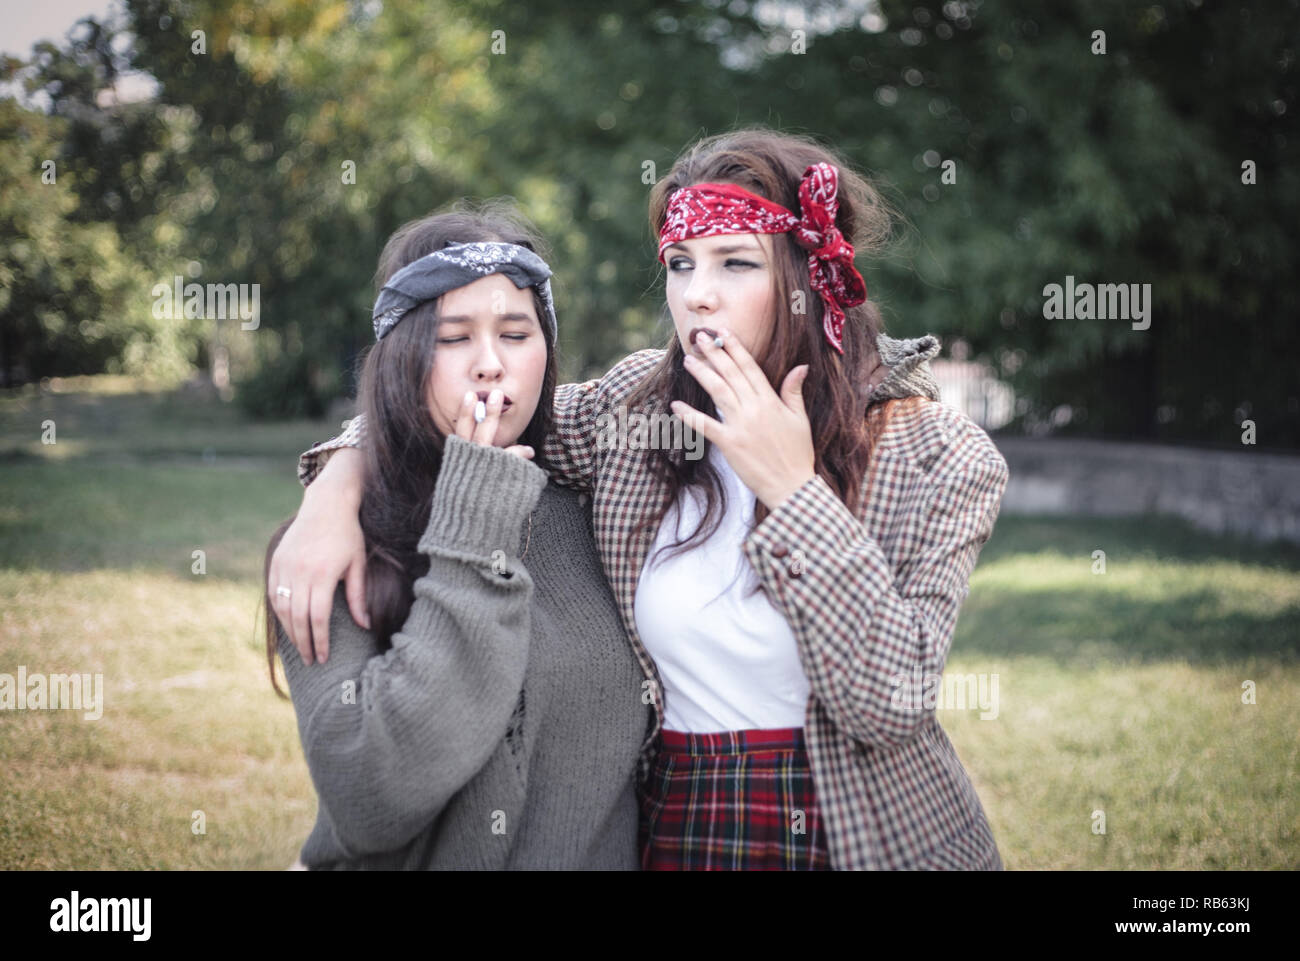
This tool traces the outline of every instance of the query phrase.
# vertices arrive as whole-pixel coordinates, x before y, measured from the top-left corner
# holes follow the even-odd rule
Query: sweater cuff
[[[527,459],[493,446],[482,445],[451,435],[446,438],[442,462],[432,502],[428,526],[417,547],[423,554],[435,547],[485,555],[499,549],[514,554],[518,549],[523,524],[533,510],[548,481],[547,473]]]

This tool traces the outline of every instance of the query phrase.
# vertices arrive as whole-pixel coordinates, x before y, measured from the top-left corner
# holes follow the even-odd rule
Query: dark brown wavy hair
[[[891,403],[867,406],[867,377],[876,364],[875,338],[883,326],[878,308],[871,302],[845,309],[842,357],[823,338],[821,297],[810,286],[807,253],[787,234],[773,235],[775,259],[772,334],[756,360],[777,393],[788,371],[801,364],[810,364],[802,391],[812,430],[816,471],[855,514],[875,442],[886,426]],[[888,242],[896,215],[869,181],[834,152],[810,139],[759,128],[748,128],[706,138],[689,147],[652,190],[649,203],[649,224],[656,239],[662,229],[669,197],[680,187],[706,182],[731,182],[798,213],[800,209],[798,190],[805,168],[817,162],[832,163],[839,171],[837,226],[859,254],[876,252]],[[668,556],[684,551],[710,536],[719,526],[726,504],[720,478],[706,457],[691,462],[679,449],[647,451],[650,467],[668,485],[664,502],[638,525],[653,535],[685,487],[702,486],[706,506],[698,528],[689,536],[664,546]],[[671,399],[679,399],[716,419],[716,409],[710,396],[683,367],[684,349],[675,333],[668,342],[663,360],[626,400],[627,407],[666,410]],[[803,291],[804,314],[793,311],[795,291]],[[755,504],[756,525],[769,513],[761,501]]]
[[[365,417],[367,441],[363,447],[364,477],[359,519],[366,545],[366,607],[381,650],[390,648],[392,634],[403,626],[413,601],[413,582],[428,572],[428,559],[416,547],[426,527],[444,448],[444,437],[433,421],[426,402],[435,356],[439,299],[418,305],[362,356],[357,405]],[[375,278],[376,292],[397,270],[419,258],[453,244],[483,241],[502,241],[524,246],[548,260],[549,254],[538,232],[509,199],[499,199],[478,203],[460,201],[450,210],[403,224],[388,240],[380,256]],[[549,357],[537,409],[517,443],[533,447],[533,462],[545,469],[543,442],[551,430],[557,374],[556,344],[546,321],[541,296],[533,289],[534,304]],[[277,649],[274,608],[269,593],[264,599],[267,659],[274,689],[283,696],[275,677],[274,660]],[[271,557],[292,520],[292,516],[276,530],[266,550],[263,581],[268,583]]]

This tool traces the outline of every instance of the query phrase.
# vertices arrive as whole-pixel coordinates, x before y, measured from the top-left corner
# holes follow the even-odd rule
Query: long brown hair
[[[366,544],[366,607],[381,650],[390,648],[392,635],[404,624],[414,599],[413,582],[428,572],[429,560],[416,547],[427,525],[444,447],[444,437],[434,423],[426,401],[435,356],[439,299],[418,305],[366,352],[362,361],[358,397],[360,411],[365,414],[364,476],[359,521]],[[537,231],[508,199],[499,199],[475,204],[461,200],[449,211],[430,215],[403,225],[389,238],[381,254],[375,277],[376,291],[400,268],[434,251],[455,244],[482,241],[504,241],[529,248],[547,260],[549,254]],[[546,470],[542,444],[551,430],[558,367],[555,342],[547,323],[541,298],[533,289],[534,305],[549,355],[537,409],[518,441],[534,448],[534,462]],[[268,666],[273,686],[283,696],[273,672],[277,643],[274,606],[269,594],[264,598]],[[288,519],[273,534],[265,557],[264,582],[269,581],[270,559],[293,518]]]
[[[806,253],[788,234],[773,235],[775,258],[771,337],[755,359],[777,392],[786,374],[798,364],[810,365],[801,391],[812,428],[816,471],[855,514],[873,446],[887,422],[890,404],[867,406],[867,376],[876,364],[875,338],[883,326],[878,308],[871,302],[845,309],[841,356],[823,339],[821,299],[810,284]],[[837,226],[859,254],[877,252],[888,241],[896,215],[868,180],[830,150],[810,139],[754,127],[705,138],[692,145],[650,192],[649,221],[654,237],[659,237],[671,193],[682,187],[705,182],[730,182],[799,213],[798,187],[806,167],[819,161],[834,164],[839,171]],[[667,486],[664,502],[639,527],[653,535],[685,487],[702,486],[706,504],[698,528],[689,536],[664,546],[668,556],[684,551],[711,535],[720,524],[727,503],[720,479],[707,457],[688,461],[681,450],[647,451],[650,467]],[[718,414],[710,396],[683,367],[683,347],[674,332],[662,361],[626,400],[627,407],[665,410],[672,399],[679,399],[714,418]],[[760,501],[755,504],[755,525],[769,513]],[[795,313],[795,291],[803,292],[804,313]]]

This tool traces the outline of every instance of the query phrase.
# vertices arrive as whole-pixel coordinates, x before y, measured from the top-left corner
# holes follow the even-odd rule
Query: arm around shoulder
[[[613,408],[634,388],[639,385],[662,359],[665,352],[661,349],[644,349],[625,357],[601,377],[583,382],[558,385],[555,393],[553,428],[543,447],[544,457],[557,484],[579,490],[591,490],[597,465],[599,417]]]

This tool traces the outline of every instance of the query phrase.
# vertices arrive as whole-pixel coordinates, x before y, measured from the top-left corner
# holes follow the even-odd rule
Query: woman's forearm
[[[417,548],[429,558],[429,571],[413,584],[414,600],[402,628],[393,634],[391,650],[380,654],[374,633],[355,627],[336,597],[330,629],[336,639],[328,663],[313,668],[284,659],[305,752],[322,805],[350,856],[399,848],[431,823],[455,794],[483,768],[499,744],[521,690],[531,634],[532,579],[521,565],[494,566],[494,551],[516,554],[521,533],[547,479],[537,466],[504,451],[453,439],[449,443],[427,526]]]
[[[334,451],[311,484],[304,488],[303,502],[304,506],[325,502],[335,506],[346,504],[359,509],[363,485],[364,466],[361,451],[354,447],[343,447]]]
[[[969,579],[980,550],[991,533],[1007,478],[1006,464],[991,444],[971,448],[970,461],[934,484],[925,516],[912,528],[918,532],[915,545],[897,573],[881,547],[820,476],[812,479],[773,512],[747,537],[743,550],[774,602],[793,626],[812,691],[842,733],[871,747],[892,747],[914,738],[934,707],[906,696],[905,684],[943,674],[960,608],[969,590]]]
[[[347,423],[342,433],[328,440],[315,445],[300,455],[298,467],[298,477],[301,484],[307,489],[322,474],[336,454],[349,450],[360,450],[366,435],[365,414],[358,414]],[[359,463],[354,469],[360,473]]]

